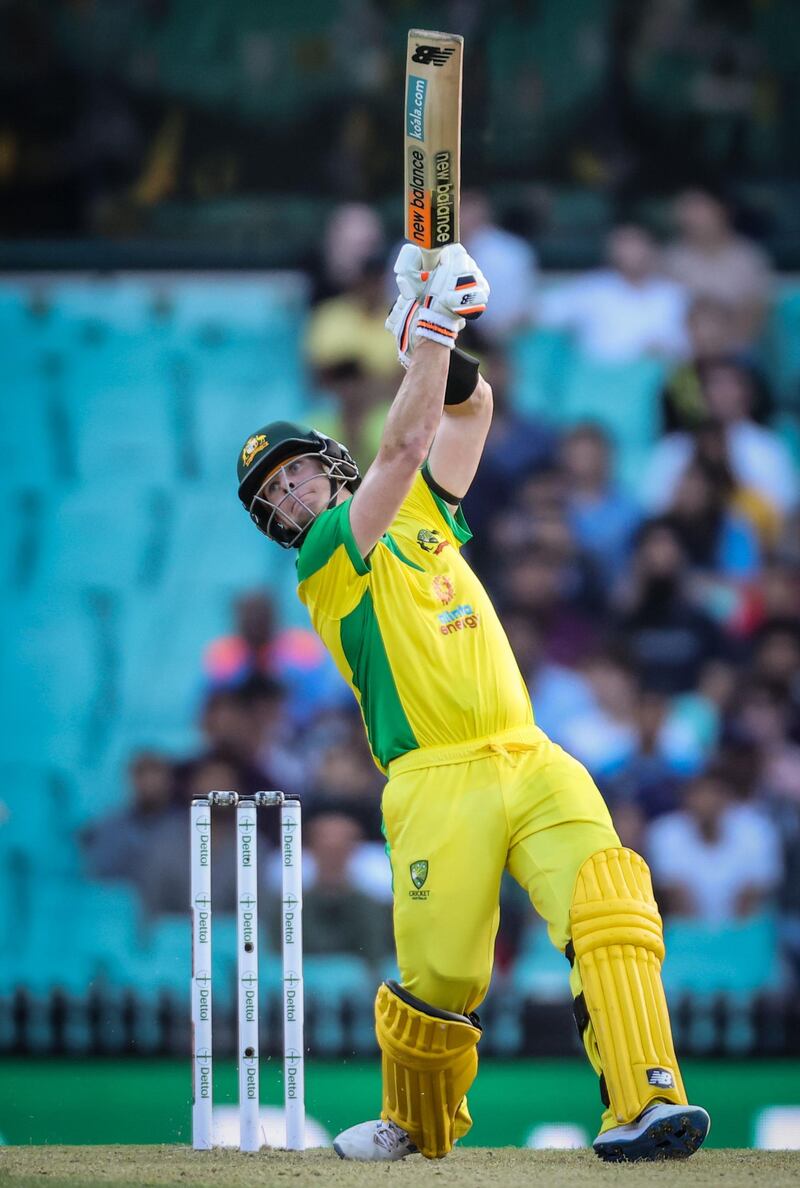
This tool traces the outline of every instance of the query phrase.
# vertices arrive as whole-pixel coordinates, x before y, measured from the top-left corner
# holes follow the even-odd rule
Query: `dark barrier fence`
[[[188,1055],[190,1031],[188,1001],[166,992],[147,998],[133,991],[97,987],[81,997],[60,991],[41,996],[23,989],[0,1001],[0,1055],[32,1055],[149,1056]],[[749,997],[684,995],[673,1000],[671,1009],[676,1045],[681,1054],[708,1057],[800,1057],[800,1002],[764,994]],[[516,998],[503,991],[491,994],[480,1013],[484,1028],[482,1054],[503,1057],[571,1057],[581,1052],[569,1003]],[[369,1055],[375,1051],[371,996],[361,993],[338,998],[306,993],[306,1045],[311,1056],[338,1058]],[[236,1004],[232,996],[219,994],[214,1005],[214,1050],[221,1056],[232,1056],[236,1048]],[[279,997],[271,993],[262,999],[261,1042],[263,1055],[278,1055],[280,1042],[281,1006]]]

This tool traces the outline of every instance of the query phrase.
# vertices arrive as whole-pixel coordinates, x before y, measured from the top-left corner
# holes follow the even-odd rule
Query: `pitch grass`
[[[706,1150],[686,1161],[632,1165],[604,1165],[589,1151],[536,1151],[513,1148],[472,1148],[454,1152],[445,1160],[428,1162],[417,1156],[389,1166],[341,1161],[331,1149],[316,1148],[299,1154],[272,1150],[249,1156],[236,1151],[194,1152],[184,1146],[48,1146],[0,1148],[0,1187],[5,1188],[70,1188],[101,1184],[124,1188],[159,1188],[166,1185],[181,1185],[185,1188],[306,1188],[357,1188],[385,1183],[395,1188],[423,1188],[427,1183],[438,1188],[473,1188],[541,1185],[551,1188],[579,1185],[603,1185],[627,1188],[654,1185],[672,1186],[698,1185],[753,1188],[764,1182],[775,1188],[800,1184],[800,1151]]]

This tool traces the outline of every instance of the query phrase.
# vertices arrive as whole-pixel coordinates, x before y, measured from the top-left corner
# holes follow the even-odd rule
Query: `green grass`
[[[160,1188],[163,1184],[197,1188],[233,1188],[256,1185],[260,1188],[304,1188],[305,1184],[322,1188],[352,1188],[390,1182],[393,1188],[420,1188],[426,1184],[472,1188],[539,1184],[549,1188],[579,1185],[622,1185],[626,1188],[651,1185],[698,1185],[753,1188],[754,1184],[768,1182],[771,1188],[779,1188],[800,1183],[800,1151],[709,1150],[700,1152],[689,1161],[638,1165],[610,1165],[601,1163],[590,1151],[535,1151],[513,1148],[473,1148],[454,1152],[445,1160],[428,1162],[417,1156],[389,1166],[343,1162],[329,1149],[316,1148],[300,1154],[272,1150],[249,1156],[235,1151],[194,1152],[182,1146],[52,1146],[0,1148],[0,1184],[5,1188],[70,1188],[99,1184],[128,1188]]]

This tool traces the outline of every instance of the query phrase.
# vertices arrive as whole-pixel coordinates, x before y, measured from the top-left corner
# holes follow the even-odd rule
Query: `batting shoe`
[[[643,1111],[636,1121],[614,1127],[598,1135],[593,1144],[593,1149],[602,1160],[611,1162],[648,1161],[689,1157],[702,1145],[710,1129],[710,1116],[704,1109],[698,1106],[669,1104],[657,1102]]]
[[[418,1148],[414,1145],[406,1131],[391,1121],[377,1120],[354,1125],[337,1136],[333,1144],[334,1149],[341,1158],[362,1161],[375,1161],[388,1162],[402,1159],[409,1155],[418,1153]]]

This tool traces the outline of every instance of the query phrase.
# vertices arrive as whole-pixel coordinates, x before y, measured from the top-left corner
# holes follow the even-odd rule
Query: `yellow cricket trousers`
[[[569,912],[579,867],[595,852],[620,845],[608,809],[586,769],[533,725],[461,745],[410,752],[391,763],[382,805],[394,885],[394,927],[401,984],[424,1002],[462,1015],[474,1011],[485,997],[490,981],[499,915],[500,882],[505,868],[525,888],[537,913],[546,921],[551,942],[563,952],[570,935]],[[581,990],[576,966],[570,979],[574,996]]]

